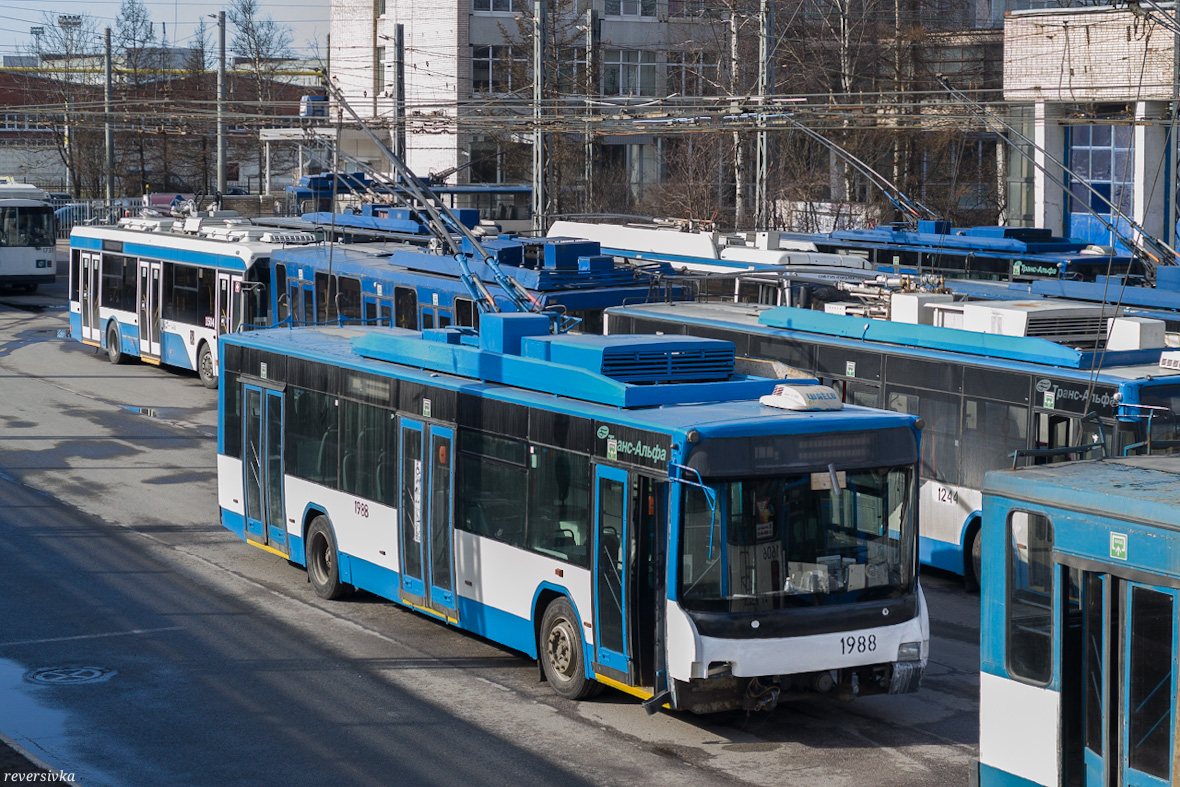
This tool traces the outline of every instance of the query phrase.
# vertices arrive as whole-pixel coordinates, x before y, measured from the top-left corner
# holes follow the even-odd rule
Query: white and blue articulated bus
[[[1180,649],[1180,457],[1152,455],[1041,466],[987,473],[984,502],[984,571],[987,576],[982,595],[979,784],[985,787],[1043,785],[1163,787],[1180,781],[1177,715],[1178,658]]]
[[[206,387],[217,388],[219,372],[217,337],[245,326],[266,325],[269,320],[266,293],[271,252],[289,245],[307,245],[316,242],[316,235],[257,227],[237,218],[213,216],[178,219],[146,217],[122,220],[118,226],[76,226],[70,235],[70,335],[83,343],[105,350],[112,364],[137,357],[148,363],[196,370]]]
[[[220,521],[246,542],[305,568],[318,595],[336,599],[360,588],[539,659],[546,680],[565,698],[588,698],[605,684],[644,699],[650,709],[767,709],[786,698],[819,691],[843,697],[916,691],[928,659],[928,616],[917,573],[916,516],[920,422],[915,416],[842,405],[835,393],[812,378],[790,381],[737,373],[731,342],[686,337],[550,335],[548,315],[487,312],[478,330],[454,326],[421,331],[371,326],[282,327],[223,336],[218,468]]]

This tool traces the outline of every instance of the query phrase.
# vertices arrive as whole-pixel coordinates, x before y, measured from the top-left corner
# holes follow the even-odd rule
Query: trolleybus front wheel
[[[107,352],[109,361],[113,364],[120,364],[124,363],[125,359],[121,349],[121,341],[117,323],[113,322],[108,326],[107,337]]]
[[[314,518],[308,530],[306,542],[306,563],[309,580],[318,596],[330,600],[342,598],[350,594],[354,588],[340,580],[337,548],[327,517],[320,515]]]
[[[582,641],[576,616],[570,603],[563,597],[555,600],[547,607],[542,619],[540,657],[546,678],[556,693],[563,697],[576,700],[593,696],[601,690],[601,684],[586,677]]]
[[[202,382],[205,387],[211,389],[217,389],[219,381],[214,369],[211,347],[206,343],[201,345],[198,355],[198,371]]]

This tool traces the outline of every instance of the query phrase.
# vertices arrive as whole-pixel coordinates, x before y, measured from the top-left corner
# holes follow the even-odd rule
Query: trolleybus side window
[[[394,411],[384,408],[343,399],[341,406],[342,427],[341,440],[341,489],[345,492],[390,506],[396,505],[397,431]]]
[[[1048,518],[1037,513],[1015,510],[1009,514],[1007,525],[1007,547],[1006,659],[1009,675],[1022,681],[1042,685],[1048,684],[1052,675],[1053,625],[1053,526]]]
[[[479,314],[474,301],[469,298],[456,297],[454,303],[456,325],[461,326],[479,328]]]
[[[274,270],[274,289],[276,301],[275,312],[275,317],[277,323],[287,319],[290,312],[289,295],[287,290],[286,277],[286,266],[281,263],[276,263]]]
[[[523,443],[466,430],[460,430],[459,443],[456,527],[517,546],[525,546],[525,521],[527,490],[526,451]]]
[[[1018,449],[1026,448],[1029,420],[1029,408],[1013,404],[966,397],[964,401],[962,440],[962,484],[977,489],[982,488],[984,476],[988,470],[1012,466],[1012,453]]]
[[[339,291],[338,298],[339,312],[340,316],[345,323],[356,323],[361,321],[361,313],[362,299],[360,279],[342,276],[337,279]]]
[[[333,395],[296,387],[288,387],[288,424],[285,462],[288,474],[335,489],[337,480],[338,434],[337,403]]]
[[[587,567],[589,555],[588,545],[591,541],[590,518],[591,503],[590,484],[590,462],[588,457],[562,450],[533,445],[529,447],[528,490],[528,540],[531,549],[559,557],[580,566]]]
[[[191,325],[211,327],[214,316],[215,275],[213,271],[186,265],[166,264],[164,272],[164,289],[165,293],[162,317]]]
[[[136,310],[137,264],[135,259],[121,255],[108,254],[103,257],[101,292],[101,302],[103,306],[113,309],[131,311]]]
[[[396,327],[414,330],[418,330],[418,312],[416,291],[411,287],[395,287],[394,296],[394,306]]]
[[[887,409],[917,415],[925,420],[921,449],[922,456],[921,471],[923,476],[947,484],[959,484],[959,396],[935,391],[910,389],[890,385],[887,390]]]
[[[329,276],[323,272],[318,271],[315,273],[316,325],[324,325],[337,320],[336,295],[336,276]]]

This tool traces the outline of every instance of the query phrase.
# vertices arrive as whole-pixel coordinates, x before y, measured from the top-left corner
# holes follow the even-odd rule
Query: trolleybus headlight
[[[898,650],[897,661],[919,661],[921,657],[921,642],[907,642],[901,644]]]

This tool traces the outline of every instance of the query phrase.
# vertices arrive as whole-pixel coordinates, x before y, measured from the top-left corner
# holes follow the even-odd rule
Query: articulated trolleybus
[[[196,370],[206,387],[217,388],[219,377],[217,337],[240,327],[269,324],[266,290],[271,252],[290,244],[305,245],[315,242],[315,234],[274,230],[250,225],[247,221],[216,213],[181,219],[147,217],[122,220],[117,227],[76,226],[70,236],[70,334],[85,344],[105,349],[112,364],[137,356],[146,362]]]
[[[984,585],[981,628],[980,785],[1109,785],[1166,786],[1180,781],[1177,723],[1180,587],[1180,457],[1153,455],[1033,467],[987,474],[984,503],[984,571],[996,580]]]
[[[647,706],[698,711],[772,707],[784,697],[821,690],[843,696],[916,691],[928,656],[928,618],[917,575],[915,502],[920,422],[914,416],[841,405],[833,392],[807,377],[795,383],[736,373],[731,342],[683,337],[551,335],[549,315],[518,313],[483,313],[480,331],[454,326],[420,332],[379,326],[282,327],[223,336],[218,469],[221,522],[247,542],[305,567],[317,593],[327,599],[364,589],[537,658],[554,691],[568,698],[588,697],[605,684],[647,700]]]

